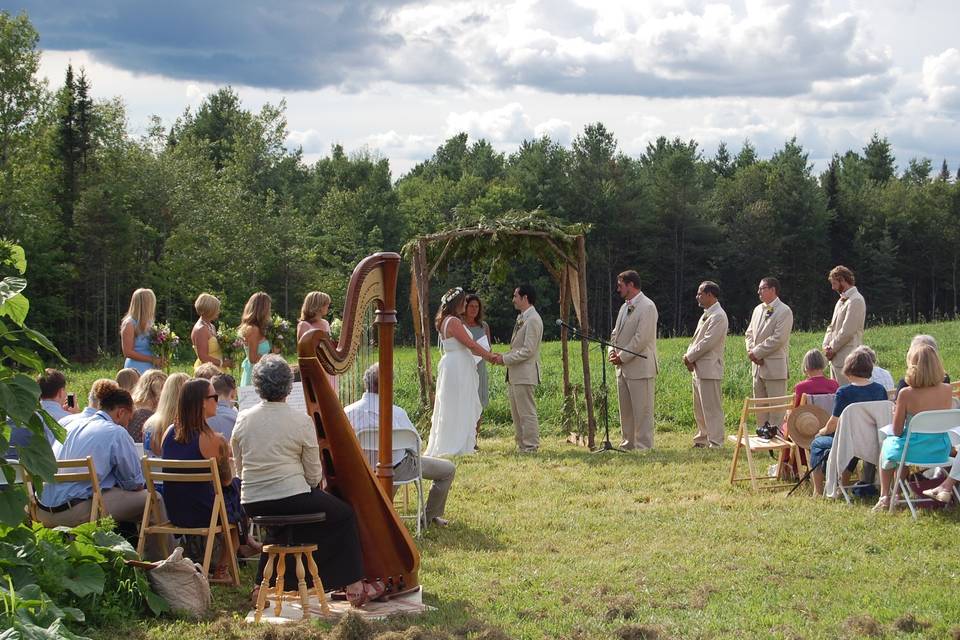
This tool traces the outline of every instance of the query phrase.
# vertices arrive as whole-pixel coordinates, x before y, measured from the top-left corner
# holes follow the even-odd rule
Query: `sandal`
[[[386,591],[386,586],[379,580],[373,583],[363,583],[362,590],[354,593],[346,592],[346,599],[353,608],[360,608],[369,602],[381,600]]]
[[[881,496],[876,504],[872,509],[872,512],[877,513],[888,511],[890,506],[890,496]]]

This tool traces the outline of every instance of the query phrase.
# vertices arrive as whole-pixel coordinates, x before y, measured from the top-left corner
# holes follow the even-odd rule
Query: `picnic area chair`
[[[95,522],[100,518],[108,515],[105,510],[98,477],[91,455],[85,458],[57,460],[58,471],[53,478],[54,483],[81,482],[90,482],[92,489],[89,522]],[[37,514],[40,509],[32,478],[25,466],[20,462],[19,466],[28,497],[28,516],[35,522],[41,522]],[[46,505],[54,508],[60,505]]]
[[[960,409],[923,411],[913,416],[903,433],[904,442],[901,458],[894,476],[896,485],[892,487],[889,510],[891,514],[896,506],[898,491],[901,493],[910,510],[913,520],[917,519],[915,503],[920,502],[929,502],[934,500],[923,496],[911,496],[911,490],[908,482],[902,475],[905,467],[912,466],[924,469],[953,466],[954,458],[949,457],[949,451],[944,460],[933,462],[921,462],[911,461],[909,452],[910,434],[918,433],[933,434],[947,433],[960,425]],[[955,495],[958,490],[954,489]]]
[[[169,555],[170,550],[166,548],[166,534],[181,535],[197,535],[206,537],[202,567],[204,575],[208,576],[214,547],[215,535],[221,534],[234,587],[240,585],[240,576],[235,547],[230,532],[233,527],[228,521],[222,487],[215,459],[199,460],[173,460],[143,457],[141,462],[148,493],[136,551],[142,556],[147,534],[161,534],[161,545],[165,556]],[[178,527],[168,520],[162,521],[160,515],[161,498],[157,492],[157,483],[172,482],[212,483],[214,491],[214,500],[208,527]],[[187,470],[183,472],[171,472],[170,469]],[[157,524],[150,525],[151,515]]]
[[[779,435],[767,440],[751,434],[753,421],[749,419],[759,413],[788,413],[793,407],[794,395],[765,398],[745,398],[737,434],[728,436],[729,440],[735,442],[734,454],[731,466],[730,477],[731,486],[737,482],[749,480],[753,491],[760,489],[759,480],[769,481],[773,479],[773,484],[768,484],[763,488],[772,489],[791,487],[791,483],[778,483],[785,462],[778,456],[775,476],[758,476],[757,463],[752,455],[756,452],[766,452],[787,451],[794,455],[797,448],[793,442]],[[745,453],[749,475],[737,477],[737,468],[741,452]]]

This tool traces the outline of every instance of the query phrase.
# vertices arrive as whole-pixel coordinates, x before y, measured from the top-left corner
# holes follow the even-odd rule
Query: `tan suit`
[[[623,436],[622,447],[626,449],[651,449],[654,444],[654,410],[655,378],[658,372],[656,345],[658,312],[655,304],[641,292],[633,300],[625,302],[620,309],[615,327],[610,339],[612,345],[611,350],[618,353],[622,361],[616,368],[620,417]],[[636,357],[633,353],[640,354],[646,358]]]
[[[724,372],[724,354],[725,340],[728,329],[728,318],[720,303],[716,303],[704,311],[698,323],[693,339],[685,355],[686,359],[694,365],[692,377],[694,408],[698,431],[694,438],[694,444],[721,446],[724,438],[724,416],[721,392],[722,380]]]
[[[793,322],[792,310],[778,298],[771,303],[772,311],[768,312],[765,304],[761,303],[754,309],[751,320],[745,335],[747,352],[752,351],[756,357],[763,360],[762,366],[752,362],[753,397],[774,397],[786,395],[788,372],[789,341]],[[768,421],[773,425],[778,425],[782,422],[783,414],[757,413],[758,424]]]
[[[831,322],[826,331],[823,342],[824,349],[831,348],[835,353],[834,358],[830,360],[832,376],[842,387],[850,382],[842,372],[846,357],[857,347],[863,344],[863,337],[866,309],[865,300],[855,287],[851,287],[844,292],[836,303]]]
[[[502,356],[507,369],[506,377],[512,417],[515,428],[515,440],[520,451],[535,452],[539,446],[539,426],[534,394],[535,387],[540,381],[539,349],[543,331],[542,320],[534,307],[531,306],[518,315],[511,341],[511,350]]]

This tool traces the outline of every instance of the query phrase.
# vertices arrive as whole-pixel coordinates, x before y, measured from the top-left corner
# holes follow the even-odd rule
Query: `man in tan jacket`
[[[724,435],[724,416],[721,392],[722,380],[724,372],[724,354],[725,340],[728,329],[728,319],[718,300],[720,292],[719,286],[711,281],[705,281],[699,286],[696,296],[699,306],[704,309],[691,343],[683,358],[684,364],[692,374],[694,409],[698,430],[693,440],[693,446],[697,448],[722,446]]]
[[[535,293],[532,287],[524,284],[516,288],[513,295],[513,305],[519,312],[511,340],[510,351],[495,358],[508,367],[506,376],[512,417],[515,428],[515,437],[518,448],[521,452],[537,452],[539,445],[539,428],[537,411],[533,393],[540,380],[539,349],[543,332],[542,319],[534,307]]]
[[[624,300],[619,312],[610,340],[611,345],[608,360],[615,365],[617,379],[619,407],[623,440],[620,447],[628,450],[654,448],[654,413],[655,377],[658,372],[656,345],[658,312],[655,304],[640,291],[640,277],[636,271],[630,270],[617,275],[617,291]]]
[[[832,376],[842,387],[850,382],[842,372],[845,359],[854,349],[862,344],[866,311],[865,301],[855,285],[855,276],[849,268],[840,265],[833,268],[828,275],[832,289],[841,296],[836,303],[831,322],[826,331],[823,342],[823,350],[831,365]]]
[[[787,383],[789,343],[793,321],[792,310],[779,299],[780,283],[775,277],[765,277],[759,282],[758,293],[761,303],[755,307],[751,320],[745,335],[747,354],[752,363],[753,396],[758,398],[785,396]],[[757,418],[758,425],[768,421],[772,425],[778,426],[782,421],[783,413],[758,413]]]

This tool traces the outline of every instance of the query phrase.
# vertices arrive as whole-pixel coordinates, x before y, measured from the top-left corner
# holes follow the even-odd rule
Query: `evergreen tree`
[[[734,162],[734,166],[736,170],[739,170],[750,166],[757,162],[756,148],[750,143],[749,139],[745,139],[743,145]]]
[[[868,145],[864,149],[864,158],[867,168],[869,178],[878,183],[882,183],[892,179],[895,175],[895,169],[894,158],[892,152],[892,148],[889,142],[886,138],[880,138],[878,133],[875,131]]]
[[[942,182],[948,182],[950,179],[950,174],[947,162],[944,157],[942,164],[940,172],[938,176],[938,180]]]
[[[910,160],[907,168],[904,172],[901,178],[904,182],[920,185],[929,182],[932,171],[932,163],[930,159],[926,158],[919,159],[915,158]]]
[[[735,168],[725,142],[721,141],[718,146],[717,151],[713,159],[709,161],[708,166],[716,177],[730,178],[733,175]]]

